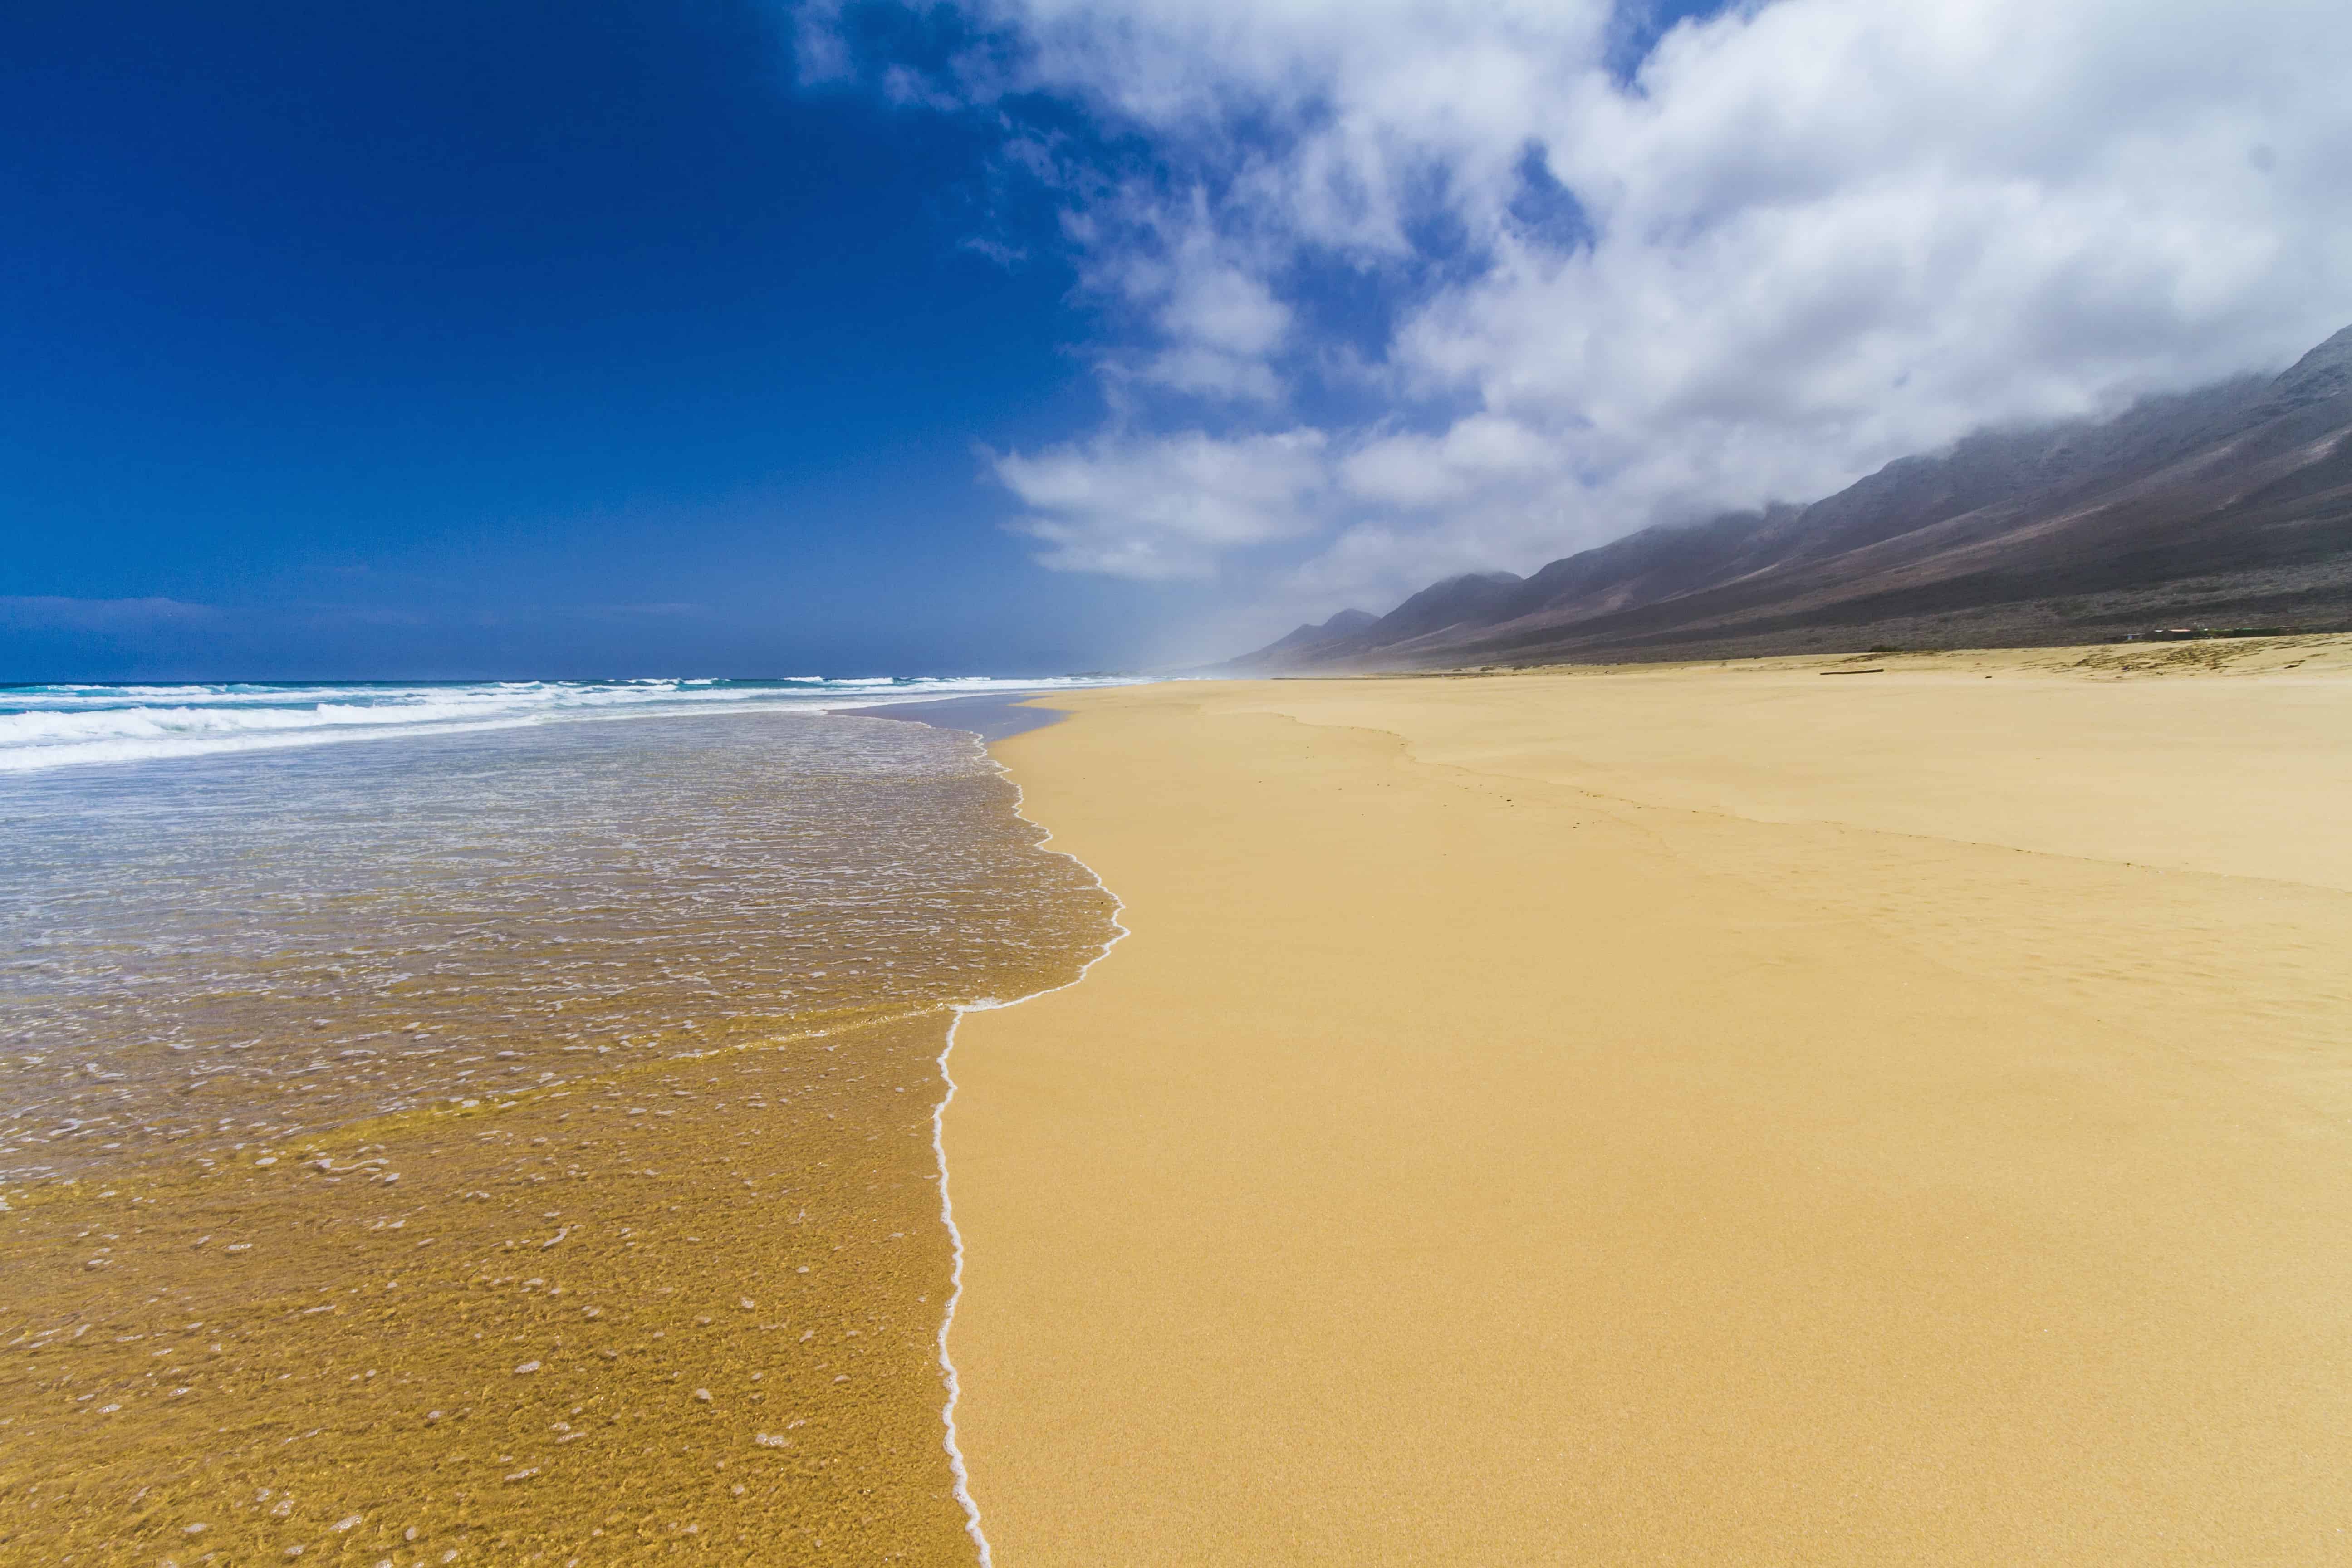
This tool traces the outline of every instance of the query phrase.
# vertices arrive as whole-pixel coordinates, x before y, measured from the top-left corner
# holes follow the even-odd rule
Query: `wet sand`
[[[1056,710],[1031,706],[1022,698],[992,694],[951,698],[919,702],[835,710],[837,716],[866,718],[919,723],[968,731],[989,742],[1051,725],[1064,717]]]
[[[194,1178],[174,1167],[39,1194],[7,1216],[8,1298],[0,1332],[0,1561],[105,1563],[282,1561],[418,1563],[608,1562],[678,1550],[723,1563],[969,1563],[972,1553],[941,1450],[943,1384],[935,1340],[951,1268],[933,1171],[931,1114],[948,1015],[934,1013],[800,1044],[673,1059],[466,1113],[381,1119],[308,1140],[265,1167],[247,1158]]]
[[[945,1142],[968,1265],[952,1343],[972,1486],[998,1563],[2343,1563],[2352,1552],[2352,642],[2302,640],[1404,679],[1166,685],[1052,698],[1074,721],[999,744],[1034,817],[1122,897],[1129,936],[1077,986],[961,1026]]]
[[[1013,814],[1014,793],[962,737],[854,721],[742,718],[525,731],[92,776],[0,802],[16,942],[0,997],[0,1563],[599,1563],[683,1553],[712,1562],[970,1564],[977,1559],[947,1448],[939,1335],[953,1282],[932,1122],[953,1005],[1066,983],[1110,935],[1108,897]]]

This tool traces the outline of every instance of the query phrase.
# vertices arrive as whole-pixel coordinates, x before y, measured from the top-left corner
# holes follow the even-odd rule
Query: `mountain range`
[[[1726,513],[1696,524],[1652,527],[1519,575],[1496,572],[1455,576],[1422,590],[1383,616],[1350,609],[1220,667],[1234,673],[1290,673],[1703,658],[1895,648],[2066,644],[2207,629],[2352,629],[2352,328],[2346,328],[2277,376],[2244,376],[2184,394],[2146,398],[2112,419],[1976,433],[1937,454],[1902,458],[1823,500]]]

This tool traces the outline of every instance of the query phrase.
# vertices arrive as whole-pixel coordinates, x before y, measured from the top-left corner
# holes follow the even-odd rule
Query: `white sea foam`
[[[956,1006],[938,1062],[944,1094],[933,1110],[934,1149],[941,1205],[941,1217],[951,1244],[950,1288],[938,1335],[938,1354],[947,1394],[942,1412],[944,1443],[953,1479],[952,1493],[965,1514],[967,1531],[976,1547],[979,1568],[992,1568],[992,1557],[959,1440],[956,1414],[961,1393],[959,1376],[950,1352],[950,1336],[961,1297],[965,1250],[961,1233],[954,1218],[944,1140],[944,1117],[958,1089],[949,1068],[958,1032],[965,1014],[1010,1006],[1076,985],[1130,932],[1123,922],[1124,904],[1092,867],[1066,851],[1055,851],[1082,868],[1112,900],[1112,935],[1069,982],[1008,1001],[988,998]],[[999,764],[1015,789],[1014,812],[1025,820],[1024,791]],[[1049,828],[1039,847],[1051,842]]]
[[[106,764],[562,721],[661,716],[728,710],[824,711],[847,706],[883,705],[968,694],[1050,689],[1104,683],[1091,677],[1019,680],[983,677],[808,679],[737,682],[709,678],[587,681],[289,685],[216,684],[59,685],[0,689],[0,773],[76,765]]]

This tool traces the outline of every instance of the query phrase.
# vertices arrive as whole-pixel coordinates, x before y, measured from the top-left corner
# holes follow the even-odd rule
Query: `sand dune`
[[[946,1142],[969,1266],[953,1341],[971,1479],[999,1563],[2343,1563],[2352,1551],[2352,647],[2342,641],[1885,659],[1882,675],[1823,679],[1818,661],[1442,679],[1170,685],[1055,698],[1076,720],[1001,744],[1034,815],[1126,899],[1131,936],[1076,988],[964,1023]]]

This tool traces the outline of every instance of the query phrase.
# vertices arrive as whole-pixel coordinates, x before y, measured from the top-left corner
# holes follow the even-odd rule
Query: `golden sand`
[[[1076,721],[1001,744],[1034,816],[1123,898],[1131,935],[1076,987],[963,1025],[945,1146],[969,1261],[952,1345],[974,1495],[1003,1568],[1116,1563],[2339,1563],[2352,1559],[2352,642],[2286,641],[1399,679],[1170,685],[1056,697]]]
[[[380,1120],[306,1142],[286,1158],[46,1190],[5,1218],[7,1286],[0,1343],[0,1563],[596,1563],[674,1552],[733,1563],[968,1563],[973,1558],[941,1443],[943,1382],[935,1343],[951,1267],[935,1182],[931,1117],[948,1015],[938,1012],[808,1040],[663,1063],[467,1112]]]

